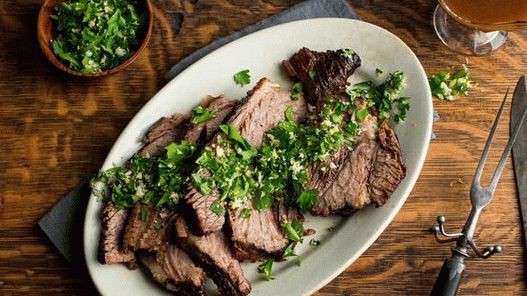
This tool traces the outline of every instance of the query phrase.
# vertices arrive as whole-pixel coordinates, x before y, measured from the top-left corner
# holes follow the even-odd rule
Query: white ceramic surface
[[[242,264],[245,274],[252,284],[252,295],[307,295],[327,284],[355,260],[374,242],[396,215],[410,193],[420,172],[427,152],[432,127],[432,101],[426,75],[416,56],[402,41],[388,31],[374,25],[360,21],[345,19],[323,18],[288,23],[257,32],[235,41],[213,52],[195,63],[160,90],[136,115],[121,134],[104,162],[103,169],[122,164],[140,148],[140,140],[146,129],[161,117],[188,111],[206,96],[224,94],[232,98],[241,98],[262,77],[267,77],[288,88],[291,84],[280,65],[282,60],[288,58],[302,47],[319,50],[350,48],[356,51],[362,59],[362,65],[352,77],[353,83],[368,79],[379,80],[374,69],[379,68],[388,71],[402,70],[407,78],[407,86],[402,95],[411,97],[411,106],[406,123],[394,127],[400,139],[403,158],[407,166],[407,175],[386,204],[380,208],[368,207],[346,219],[337,217],[324,218],[306,217],[306,226],[317,230],[315,238],[322,241],[319,247],[310,246],[308,237],[298,249],[303,258],[302,265],[298,268],[293,260],[283,263],[275,263],[273,270],[274,280],[266,282],[256,272],[256,264]],[[142,270],[130,271],[121,265],[103,266],[97,260],[97,251],[100,232],[100,216],[102,205],[92,196],[87,208],[84,232],[84,246],[88,270],[96,286],[103,295],[168,295],[169,293],[160,288]],[[232,75],[242,69],[249,69],[252,77],[251,85],[242,88],[234,84]],[[327,232],[329,226],[334,226],[337,231]]]

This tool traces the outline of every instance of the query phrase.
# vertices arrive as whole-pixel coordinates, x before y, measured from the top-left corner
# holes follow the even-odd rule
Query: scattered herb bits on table
[[[100,72],[116,67],[132,56],[139,45],[138,34],[146,22],[146,13],[139,10],[138,1],[130,0],[69,0],[57,5],[52,16],[56,38],[50,41],[53,52],[64,64],[73,70],[86,73]]]

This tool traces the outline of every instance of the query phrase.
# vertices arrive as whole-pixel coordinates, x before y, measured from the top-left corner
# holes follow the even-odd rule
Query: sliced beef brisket
[[[190,127],[183,138],[191,143],[200,143],[205,144],[213,137],[217,130],[219,125],[223,123],[228,116],[230,115],[234,108],[238,103],[238,101],[232,100],[227,98],[223,96],[208,99],[206,104],[202,105],[214,114],[214,118],[204,122],[197,124],[192,124],[188,126]]]
[[[368,181],[369,185],[369,191],[372,201],[378,206],[383,205],[399,184],[406,175],[406,169],[402,161],[399,142],[395,133],[385,122],[378,130],[378,139],[380,148],[377,152]]]
[[[128,219],[129,211],[128,209],[119,209],[115,208],[112,202],[108,202],[105,207],[102,214],[102,231],[99,246],[99,261],[104,264],[127,263],[133,264],[135,260],[134,253],[129,251],[123,247],[122,242],[126,220]]]
[[[137,203],[131,211],[126,228],[123,241],[124,247],[134,251],[151,251],[158,250],[161,245],[165,240],[164,235],[166,234],[160,229],[164,229],[170,215],[169,209],[157,209],[152,205],[145,205]]]
[[[167,145],[176,140],[183,138],[186,132],[186,127],[190,117],[187,115],[179,115],[179,114],[172,117],[164,117],[157,121],[147,132],[143,140],[145,146],[140,150],[139,155],[146,157],[158,156],[163,154],[165,150],[164,149]]]
[[[194,235],[189,229],[185,221],[182,217],[177,217],[175,221],[175,228],[176,240],[181,246],[206,272],[209,277],[214,281],[218,288],[221,295],[248,295],[251,290],[250,284],[243,274],[240,264],[232,255],[227,241],[222,231],[218,231],[199,236]]]
[[[357,54],[347,54],[341,51],[337,51],[329,50],[325,52],[319,52],[313,51],[307,48],[302,48],[288,60],[283,60],[283,66],[291,78],[302,83],[307,102],[316,107],[319,112],[327,97],[332,97],[342,99],[346,97],[346,88],[348,84],[347,80],[361,64],[361,60]]]
[[[291,107],[293,110],[294,117],[298,120],[305,117],[307,112],[305,102],[302,95],[297,101],[292,101],[290,92],[282,88],[278,85],[265,78],[262,78],[244,100],[238,107],[227,123],[237,128],[241,136],[247,140],[252,147],[256,147],[260,146],[263,140],[265,132],[275,126],[279,121],[284,120],[286,110]],[[218,216],[210,210],[210,206],[218,197],[218,191],[208,195],[202,195],[196,187],[191,184],[189,192],[184,199],[187,210],[185,211],[190,224],[196,227],[196,233],[203,234],[216,231],[221,229],[225,221],[224,217]],[[213,145],[215,139],[214,137],[209,145]]]
[[[249,199],[243,207],[251,209],[251,213],[249,217],[245,218],[242,217],[242,208],[234,209],[228,209],[226,228],[233,244],[233,254],[239,261],[249,260],[254,262],[265,257],[269,257],[280,258],[288,244],[288,240],[284,236],[282,232],[281,227],[277,222],[272,209],[268,208],[260,211],[253,208],[252,202]]]
[[[348,213],[373,202],[377,205],[382,205],[395,189],[405,175],[405,169],[402,162],[397,137],[385,122],[380,128],[377,136],[376,118],[370,115],[362,124],[363,133],[355,147],[344,145],[330,157],[327,161],[316,163],[309,168],[310,177],[307,188],[316,189],[318,193],[318,201],[311,210],[312,214],[324,216],[335,213]],[[348,78],[360,65],[360,58],[354,53],[339,51],[316,52],[303,48],[288,60],[282,62],[284,67],[292,79],[301,82],[309,103],[316,106],[315,111],[319,112],[328,96],[347,101],[348,97],[345,92],[348,85]]]
[[[149,157],[162,155],[165,151],[165,147],[172,142],[184,139],[194,144],[204,144],[214,135],[218,127],[231,113],[233,109],[238,102],[227,98],[223,96],[217,97],[210,97],[199,105],[205,107],[216,115],[213,119],[197,124],[190,124],[190,115],[175,115],[171,118],[167,117],[163,117],[150,128],[143,139],[145,145],[138,154],[144,157]]]
[[[206,275],[202,268],[196,266],[187,253],[174,244],[165,243],[161,249],[156,252],[150,253],[142,253],[138,255],[139,259],[151,273],[155,281],[159,283],[169,290],[177,293],[177,295],[194,296],[206,296],[204,285],[206,279]]]
[[[348,213],[362,208],[370,203],[374,203],[378,206],[383,205],[405,176],[405,167],[401,160],[399,145],[395,132],[385,123],[378,129],[378,136],[373,139],[363,136],[350,155],[339,170],[338,175],[327,189],[319,194],[316,205],[312,209],[312,214],[325,216],[334,213]]]

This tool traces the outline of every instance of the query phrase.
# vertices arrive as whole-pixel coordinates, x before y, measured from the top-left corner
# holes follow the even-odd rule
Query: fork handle
[[[445,260],[443,265],[438,276],[430,294],[430,296],[456,296],[462,277],[465,266],[464,263],[465,257],[459,254],[454,253],[452,257]]]

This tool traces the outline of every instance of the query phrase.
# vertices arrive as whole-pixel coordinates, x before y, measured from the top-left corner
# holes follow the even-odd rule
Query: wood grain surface
[[[259,0],[253,1],[231,0],[154,0],[155,12],[153,36],[147,49],[137,62],[125,70],[107,78],[88,80],[66,76],[54,68],[43,56],[38,45],[35,27],[40,0],[1,0],[0,5],[0,295],[92,295],[97,294],[83,271],[73,268],[61,258],[35,226],[36,221],[57,201],[77,184],[83,174],[95,172],[101,165],[109,149],[123,128],[134,115],[165,83],[163,76],[170,67],[183,57],[213,40],[281,11],[299,1],[293,0]],[[460,229],[469,211],[468,188],[479,156],[499,103],[507,87],[513,87],[519,75],[524,74],[527,66],[527,32],[513,32],[503,48],[489,56],[468,58],[477,87],[466,97],[453,102],[434,100],[434,107],[442,117],[433,126],[437,137],[432,143],[421,175],[411,195],[395,219],[375,243],[347,270],[320,291],[317,295],[428,295],[443,260],[450,253],[448,245],[437,245],[428,231],[438,214],[446,214],[448,229]],[[509,161],[499,184],[494,201],[482,215],[476,238],[480,246],[500,243],[505,251],[488,260],[469,259],[460,295],[527,295],[524,245],[512,167]],[[440,43],[433,30],[431,22],[435,1],[364,1],[350,1],[363,20],[379,25],[391,31],[407,43],[420,59],[428,74],[466,62],[466,58],[450,51]],[[508,137],[508,117],[501,123],[490,161],[495,163]]]

